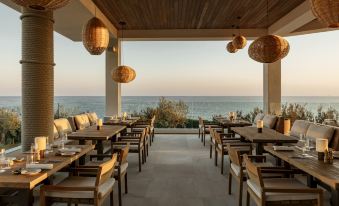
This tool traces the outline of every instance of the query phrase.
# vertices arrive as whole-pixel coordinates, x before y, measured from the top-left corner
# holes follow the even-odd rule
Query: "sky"
[[[127,96],[263,96],[263,67],[261,63],[256,62],[249,58],[247,52],[250,42],[248,42],[247,47],[234,54],[227,53],[225,49],[226,41],[125,41],[123,45],[124,64],[131,66],[137,71],[137,78],[131,83],[122,85],[122,95]],[[287,37],[291,48],[288,56],[282,60],[282,96],[339,96],[339,31],[334,31],[293,37]],[[55,32],[55,96],[105,96],[105,55],[97,56],[91,56],[83,46],[81,42],[74,42]],[[18,13],[0,3],[0,44],[2,48],[0,60],[0,96],[21,96],[21,66],[18,62],[21,58],[21,23]]]

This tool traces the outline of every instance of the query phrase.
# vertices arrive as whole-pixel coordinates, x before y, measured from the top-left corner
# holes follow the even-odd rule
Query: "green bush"
[[[316,122],[318,123],[322,123],[326,120],[325,119],[337,120],[336,121],[338,120],[339,112],[334,108],[330,106],[326,111],[325,109],[324,111],[323,106],[319,106],[317,110],[317,115],[315,117]]]
[[[258,115],[256,114],[263,113],[263,110],[258,107],[255,107],[252,111],[246,114],[245,113],[244,115],[242,111],[235,111],[237,112],[237,116],[241,118],[242,119],[246,120],[250,122],[253,122],[255,118]]]
[[[0,108],[0,145],[4,145],[15,144],[20,143],[21,139],[21,124],[20,115],[18,111],[19,110],[12,109]]]
[[[282,105],[281,113],[283,117],[288,118],[290,119],[292,124],[296,120],[302,120],[313,121],[314,119],[314,115],[311,111],[306,108],[306,104],[303,105],[295,103],[293,105],[292,103],[288,104],[287,103]]]
[[[58,104],[57,109],[54,114],[54,119],[65,118],[79,114],[81,114],[82,113],[79,108],[80,107],[65,107],[64,105]]]

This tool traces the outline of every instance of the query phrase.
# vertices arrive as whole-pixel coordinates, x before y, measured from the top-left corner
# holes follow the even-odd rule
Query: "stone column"
[[[20,62],[22,65],[22,133],[21,138],[23,151],[29,150],[31,144],[36,136],[47,136],[51,139],[53,136],[53,119],[54,112],[53,108],[54,96],[54,66],[53,39],[53,25],[54,23],[52,11],[41,11],[23,8],[21,17],[22,23],[22,59]]]
[[[106,50],[106,88],[105,95],[106,93],[105,115],[108,116],[116,115],[120,115],[121,111],[121,84],[116,82],[112,80],[111,75],[111,73],[112,69],[117,68],[120,63],[120,42],[122,42],[118,39],[111,39],[109,49]]]
[[[263,78],[264,82],[263,86],[264,94],[264,113],[275,114],[279,115],[280,113],[281,115],[281,62],[280,60],[278,61],[273,63],[267,64],[263,64],[263,72],[264,76]]]

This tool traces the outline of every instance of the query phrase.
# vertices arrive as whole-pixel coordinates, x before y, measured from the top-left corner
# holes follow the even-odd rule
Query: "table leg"
[[[256,150],[256,155],[262,155],[263,153],[264,148],[263,150],[263,144],[261,143],[257,143]]]
[[[22,198],[24,199],[20,199],[23,201],[18,200],[18,202],[19,202],[21,206],[33,206],[34,202],[33,193],[32,195],[32,190],[28,189],[26,189],[22,191],[23,195]]]
[[[102,155],[104,153],[103,150],[104,149],[103,146],[103,141],[102,140],[98,140],[96,144],[97,153],[98,155]],[[98,160],[103,160],[103,157],[98,157]]]
[[[276,161],[276,166],[281,166],[282,164],[282,163],[281,159],[276,157],[275,159]],[[277,146],[281,146],[283,144],[280,143],[276,143]]]
[[[87,155],[84,155],[80,157],[79,160],[79,165],[85,165],[86,162],[85,157]],[[79,145],[85,145],[86,141],[84,140],[79,140]]]
[[[335,189],[333,189],[335,188],[331,189],[331,198],[330,202],[331,200],[331,205],[334,206],[335,206],[339,205],[339,188]]]
[[[312,188],[316,188],[317,187],[317,183],[314,178],[314,177],[308,174],[307,175],[307,185]]]

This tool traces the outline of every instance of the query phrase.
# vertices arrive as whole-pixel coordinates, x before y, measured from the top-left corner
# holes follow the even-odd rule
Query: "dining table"
[[[65,148],[75,149],[78,151],[71,154],[67,154],[66,156],[61,155],[58,148],[53,148],[50,152],[46,153],[45,157],[40,159],[40,161],[36,162],[37,166],[40,164],[45,164],[52,165],[51,169],[42,169],[40,173],[34,174],[21,174],[20,171],[25,170],[26,165],[27,161],[27,156],[32,154],[24,153],[18,151],[7,154],[7,158],[13,158],[14,164],[8,168],[4,170],[4,172],[0,173],[0,205],[6,205],[10,203],[13,204],[23,206],[29,206],[33,205],[33,189],[40,184],[52,184],[53,178],[50,178],[62,169],[70,165],[78,164],[77,161],[78,160],[94,149],[94,145],[66,145]],[[5,201],[10,201],[9,203]]]
[[[297,146],[290,147],[290,150],[282,150],[276,149],[272,146],[265,146],[263,149],[272,155],[282,160],[285,166],[292,166],[297,168],[307,174],[307,183],[309,187],[317,187],[318,184],[330,191],[331,195],[331,204],[334,206],[339,206],[339,159],[334,159],[332,164],[326,163],[322,160],[318,160],[317,154],[314,150],[303,152],[302,149]]]
[[[141,117],[133,117],[125,119],[118,118],[120,119],[113,119],[107,120],[102,124],[107,125],[116,125],[125,126],[129,128],[133,128],[133,126],[137,123],[140,118]]]
[[[262,155],[264,151],[263,146],[266,144],[271,143],[275,145],[282,145],[288,143],[297,143],[298,139],[292,137],[278,132],[276,130],[268,128],[263,128],[261,133],[259,133],[257,127],[250,126],[252,127],[232,127],[231,130],[240,136],[244,141],[248,141],[253,143],[256,144],[256,154],[258,155]]]
[[[213,121],[217,122],[222,128],[224,132],[225,127],[226,129],[227,127],[227,131],[229,132],[233,131],[230,129],[233,127],[242,127],[251,126],[252,124],[252,123],[246,120],[239,119],[233,120],[228,119],[230,118],[222,117],[213,117]]]
[[[120,125],[104,125],[99,128],[95,125],[92,126],[79,130],[68,135],[68,139],[74,140],[78,140],[80,145],[85,145],[88,140],[92,141],[96,145],[95,150],[96,150],[98,155],[100,155],[104,154],[104,147],[103,143],[104,141],[108,141],[115,142],[118,134],[126,129],[126,126]],[[113,152],[113,150],[111,147],[111,152]],[[112,148],[112,143],[111,146]]]

